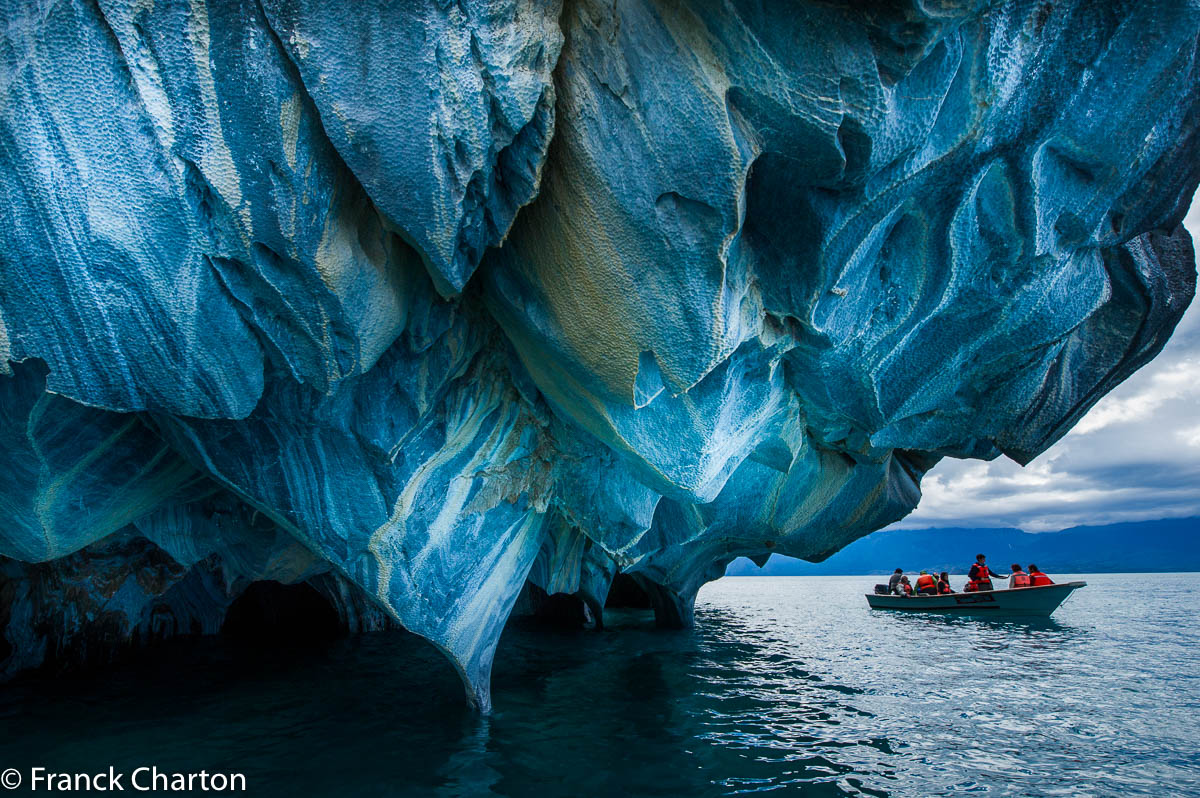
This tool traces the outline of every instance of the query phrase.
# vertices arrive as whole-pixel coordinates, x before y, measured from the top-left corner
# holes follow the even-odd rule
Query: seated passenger
[[[896,568],[889,580],[888,587],[889,594],[900,594],[899,586],[903,573],[903,568]]]
[[[926,571],[922,570],[916,581],[916,592],[920,595],[937,595],[937,583],[935,578]]]
[[[1011,573],[1009,581],[1009,588],[1029,587],[1031,583],[1030,575],[1024,572],[1021,565],[1014,563],[1011,567]]]
[[[954,592],[950,585],[948,572],[942,571],[938,580],[938,594],[949,594]]]
[[[900,592],[900,595],[909,596],[913,595],[913,589],[907,576],[902,576],[898,588]]]
[[[1055,583],[1045,574],[1041,572],[1036,564],[1030,564],[1028,573],[1030,578],[1030,582],[1031,586],[1036,586],[1051,585]]]

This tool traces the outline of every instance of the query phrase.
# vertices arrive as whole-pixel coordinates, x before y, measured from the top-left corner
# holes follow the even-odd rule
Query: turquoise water
[[[758,792],[792,795],[1200,795],[1200,626],[1195,617],[1200,575],[1082,576],[1089,582],[1048,621],[970,620],[872,612],[863,597],[876,577],[727,577],[701,591],[695,631],[661,632],[639,611],[616,612],[604,632],[567,632],[521,627],[507,631],[497,658],[493,715],[483,719],[461,709],[458,681],[428,645],[404,633],[369,635],[311,649],[250,651],[213,640],[180,644],[88,677],[0,687],[0,767],[130,771],[137,766],[244,773],[254,795],[457,796],[728,795]]]

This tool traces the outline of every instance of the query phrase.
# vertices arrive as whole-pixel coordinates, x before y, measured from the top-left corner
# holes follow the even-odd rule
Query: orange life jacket
[[[901,583],[901,587],[903,588],[905,595],[911,595],[913,591],[911,584],[907,583]]]
[[[1022,572],[1016,572],[1012,574],[1012,587],[1027,587],[1031,585],[1030,575]]]
[[[990,582],[990,572],[987,565],[977,564],[977,575],[975,581],[978,582]]]
[[[939,593],[944,594],[948,594],[953,593],[948,582],[939,582]]]
[[[968,580],[964,587],[964,592],[976,592],[978,589],[978,583],[974,580]]]
[[[918,591],[928,588],[932,588],[936,590],[936,581],[930,574],[924,574],[919,576],[916,582],[916,587]]]
[[[1029,574],[1031,581],[1031,586],[1038,586],[1054,584],[1050,578],[1045,574],[1039,571],[1034,571]]]

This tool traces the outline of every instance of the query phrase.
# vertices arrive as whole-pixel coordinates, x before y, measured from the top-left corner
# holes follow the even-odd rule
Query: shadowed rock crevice
[[[320,646],[351,633],[398,628],[353,585],[331,574],[318,574],[309,581],[286,584],[271,579],[251,581],[233,573],[236,557],[213,554],[187,567],[145,538],[114,536],[52,563],[30,564],[0,559],[0,597],[5,603],[0,618],[0,675],[6,678],[31,669],[54,673],[89,670],[135,656],[152,656],[155,645],[178,638],[221,634],[226,640],[243,646],[279,648]]]
[[[301,643],[317,643],[333,639],[345,633],[345,626],[334,607],[315,589],[307,584],[284,585],[278,582],[268,580],[253,583],[229,605],[221,627],[221,635],[240,644],[275,645],[286,642]]]
[[[624,573],[618,573],[613,580],[607,597],[603,606],[615,608],[653,609],[653,602],[649,593],[635,576]]]
[[[659,628],[670,629],[690,628],[694,623],[694,595],[689,598],[680,595],[672,590],[649,579],[641,574],[619,573],[614,578],[604,607],[615,608],[653,610],[656,624]]]
[[[694,609],[695,595],[681,595],[667,587],[653,582],[635,573],[634,578],[647,596],[654,611],[656,624],[659,628],[670,629],[682,629],[691,628],[694,624]]]
[[[576,629],[593,628],[597,626],[597,620],[587,602],[581,596],[563,593],[547,594],[537,585],[527,582],[515,605],[513,612],[514,618],[521,618],[543,626],[562,629]]]

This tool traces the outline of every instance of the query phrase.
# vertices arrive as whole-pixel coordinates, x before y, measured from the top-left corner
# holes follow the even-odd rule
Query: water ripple
[[[342,641],[328,650],[260,652],[251,657],[207,640],[93,677],[8,686],[0,695],[0,761],[79,769],[152,763],[172,768],[245,771],[256,795],[453,796],[717,795],[890,796],[982,795],[1059,796],[1200,795],[1200,627],[1193,612],[1194,576],[1156,576],[1154,594],[1137,590],[1140,580],[1100,575],[1050,621],[921,617],[869,611],[861,595],[873,578],[749,578],[720,580],[701,591],[695,631],[663,634],[638,612],[615,613],[602,633],[563,633],[513,626],[502,641],[495,669],[495,714],[484,719],[462,710],[458,681],[430,646],[408,635],[375,635]]]

